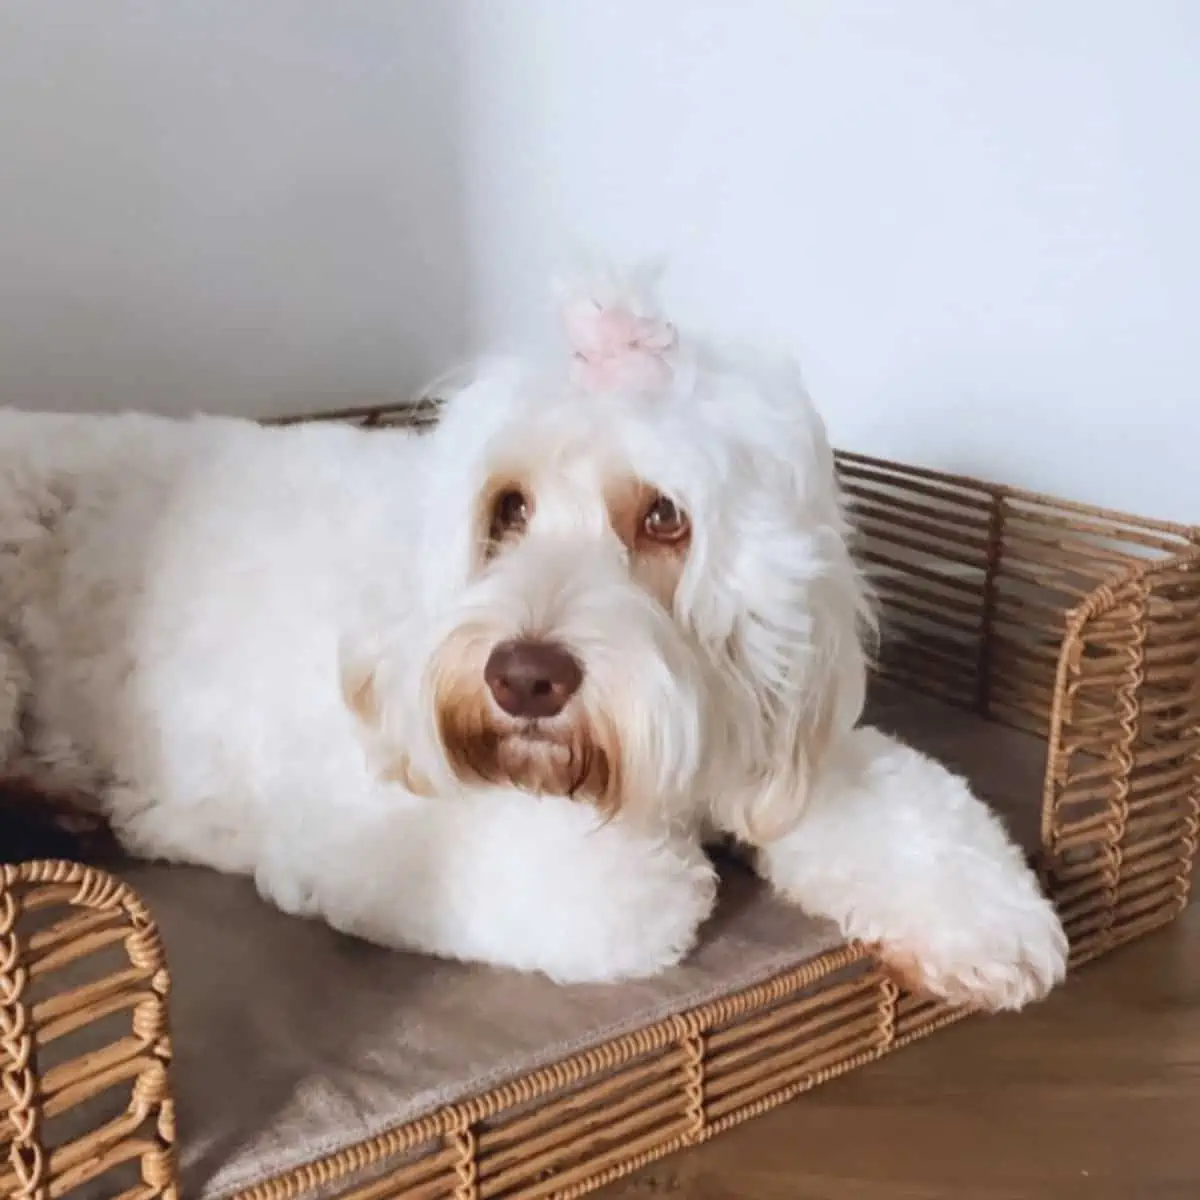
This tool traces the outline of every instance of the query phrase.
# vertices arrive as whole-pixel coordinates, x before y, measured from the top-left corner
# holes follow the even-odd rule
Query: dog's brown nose
[[[547,642],[524,640],[501,643],[493,650],[485,667],[485,680],[498,705],[511,716],[524,719],[550,718],[560,713],[582,683],[583,671],[576,659],[563,647]]]

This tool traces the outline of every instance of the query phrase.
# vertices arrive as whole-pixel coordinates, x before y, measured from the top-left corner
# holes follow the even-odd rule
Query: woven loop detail
[[[463,1123],[449,1134],[449,1139],[456,1152],[454,1166],[457,1182],[454,1191],[455,1200],[478,1200],[479,1195],[478,1164],[478,1141],[472,1125]]]
[[[686,1112],[689,1124],[687,1136],[693,1141],[701,1141],[706,1133],[706,1039],[702,1032],[696,1031],[686,1034],[681,1042],[684,1055],[684,1092],[686,1100]]]
[[[0,893],[0,1082],[8,1101],[7,1122],[10,1130],[9,1163],[15,1182],[14,1200],[46,1200],[46,1162],[40,1139],[41,1111],[30,1011],[25,999],[29,975],[22,963],[22,947],[17,924],[20,910],[7,872],[4,889]]]
[[[9,1107],[1,1119],[10,1135],[6,1165],[0,1162],[0,1193],[8,1200],[48,1200],[52,1191],[68,1200],[74,1193],[55,1172],[54,1159],[42,1144],[42,1107],[32,1010],[27,993],[32,969],[59,1005],[74,993],[78,997],[63,1026],[54,1031],[57,1017],[36,1033],[50,1042],[76,1028],[95,1002],[97,1018],[111,1012],[123,995],[106,991],[118,979],[125,992],[133,1034],[150,1054],[135,1060],[136,1072],[129,1080],[129,1105],[119,1122],[129,1142],[112,1144],[112,1134],[85,1125],[70,1149],[78,1157],[91,1141],[96,1162],[134,1160],[140,1167],[144,1187],[127,1194],[146,1200],[177,1200],[174,1158],[174,1113],[170,1102],[168,1067],[170,1051],[166,1012],[169,981],[155,927],[143,904],[124,883],[101,871],[64,861],[39,861],[5,867],[0,882],[0,1085]],[[88,961],[97,944],[97,921],[88,913],[117,914],[116,934],[129,930],[115,945],[124,949],[130,962],[117,965],[109,978],[92,979],[55,993],[56,972],[77,960]],[[41,947],[26,960],[30,947],[21,943],[17,922],[25,908],[52,922],[36,928]],[[80,1114],[85,1114],[93,1091],[81,1087]],[[82,930],[77,945],[62,933],[73,926]],[[106,916],[99,927],[101,939],[114,925]],[[67,1159],[62,1170],[74,1172],[80,1165]],[[71,1079],[55,1095],[70,1096]]]
[[[120,881],[107,873],[89,870],[80,879],[73,903],[81,907],[97,909],[111,909],[119,907],[121,899],[126,889]]]
[[[890,975],[885,974],[880,981],[880,1043],[882,1050],[890,1049],[894,1043],[896,1030],[896,1013],[900,992],[899,986]]]

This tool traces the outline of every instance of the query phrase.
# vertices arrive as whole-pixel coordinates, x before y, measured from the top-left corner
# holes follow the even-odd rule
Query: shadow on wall
[[[35,5],[4,6],[0,25],[0,401],[21,407],[84,410],[138,408],[175,413],[203,410],[259,415],[392,400],[408,394],[467,350],[469,305],[461,155],[459,6],[434,0],[379,5],[375,0],[267,0],[147,5],[131,0],[84,6],[72,0],[41,0]]]

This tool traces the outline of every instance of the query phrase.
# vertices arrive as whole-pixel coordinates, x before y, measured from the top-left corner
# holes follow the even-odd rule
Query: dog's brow
[[[654,488],[635,477],[627,477],[610,483],[606,489],[605,496],[609,517],[609,522],[613,530],[631,552],[636,549],[638,526],[644,511],[656,493]]]

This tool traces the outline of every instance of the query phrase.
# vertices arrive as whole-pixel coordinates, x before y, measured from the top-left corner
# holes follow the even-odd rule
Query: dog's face
[[[454,399],[430,441],[421,571],[425,620],[410,669],[372,673],[373,692],[351,688],[362,707],[392,707],[387,769],[411,788],[435,795],[448,787],[496,785],[579,797],[610,813],[620,810],[657,820],[705,818],[757,842],[784,830],[799,813],[824,741],[858,718],[865,672],[858,632],[864,597],[847,552],[830,455],[822,427],[798,382],[780,371],[758,376],[708,369],[696,373],[684,395],[595,397],[563,383],[502,372],[474,384]]]
[[[669,797],[688,787],[699,769],[703,728],[703,680],[693,647],[677,616],[676,598],[693,545],[692,516],[664,484],[635,469],[629,457],[598,428],[575,430],[519,420],[490,444],[480,465],[469,520],[472,533],[465,579],[429,660],[427,694],[435,716],[439,747],[459,780],[509,784],[532,791],[578,795],[611,813],[635,795]]]

